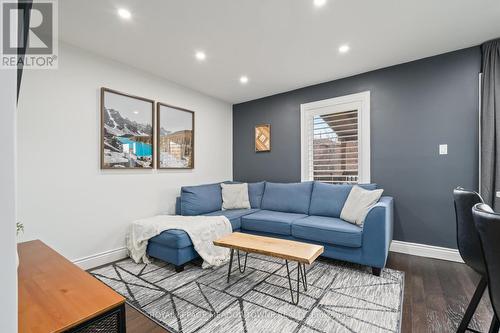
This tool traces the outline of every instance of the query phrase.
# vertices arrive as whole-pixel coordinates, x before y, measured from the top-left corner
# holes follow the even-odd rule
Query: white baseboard
[[[125,247],[115,249],[99,253],[89,256],[73,260],[73,263],[77,265],[82,269],[86,270],[106,264],[115,261],[122,259],[127,257],[127,252]]]
[[[464,263],[457,249],[454,249],[441,247],[422,244],[398,241],[394,240],[391,244],[390,249],[391,252],[401,253],[418,256]],[[127,257],[126,247],[116,249],[107,251],[74,260],[73,263],[86,270],[119,260]]]
[[[428,245],[415,243],[406,242],[398,241],[392,241],[390,248],[390,251],[400,253],[408,254],[418,256],[431,258],[463,263],[463,261],[460,255],[458,250],[449,248]]]

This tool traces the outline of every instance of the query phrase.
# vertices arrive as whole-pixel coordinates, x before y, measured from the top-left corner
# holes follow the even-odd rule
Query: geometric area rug
[[[284,260],[249,253],[245,273],[239,273],[235,257],[230,283],[226,283],[228,265],[210,269],[202,269],[199,265],[187,264],[183,272],[176,273],[172,265],[159,261],[153,261],[149,264],[136,264],[129,258],[89,271],[97,278],[125,297],[129,304],[172,333],[213,332],[298,332],[302,333],[325,332],[400,332],[404,284],[404,272],[384,268],[380,277],[373,276],[367,267],[321,258],[307,267],[308,292],[301,290],[298,306],[290,304],[290,293]],[[290,263],[291,276],[297,278],[296,263]],[[296,289],[296,280],[292,285]]]

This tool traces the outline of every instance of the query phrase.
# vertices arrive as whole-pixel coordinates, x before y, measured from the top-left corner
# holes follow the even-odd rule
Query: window
[[[301,105],[302,181],[315,180],[329,183],[342,184],[370,183],[370,91],[366,92],[304,104]]]

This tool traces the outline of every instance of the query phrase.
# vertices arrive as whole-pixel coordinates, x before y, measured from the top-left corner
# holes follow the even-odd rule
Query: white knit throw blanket
[[[232,233],[232,227],[230,221],[224,216],[188,216],[166,215],[159,215],[150,218],[142,219],[133,222],[128,232],[126,239],[126,244],[129,255],[136,263],[149,263],[146,251],[149,239],[157,235],[166,230],[176,229],[185,231],[189,236],[193,244],[194,248],[204,261],[203,268],[214,266],[219,266],[225,263],[229,260],[229,249],[220,247],[214,245],[213,241],[227,235]]]

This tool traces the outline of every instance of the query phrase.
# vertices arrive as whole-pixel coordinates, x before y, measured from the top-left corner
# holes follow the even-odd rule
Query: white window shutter
[[[358,110],[352,110],[350,111],[317,115],[309,117],[312,124],[309,137],[310,165],[310,179],[330,183],[358,183],[359,176],[358,169]]]

